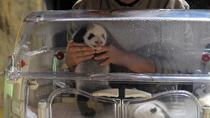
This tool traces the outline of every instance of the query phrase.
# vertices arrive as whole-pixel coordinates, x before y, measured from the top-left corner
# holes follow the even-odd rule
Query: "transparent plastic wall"
[[[18,42],[15,49],[13,70],[16,71],[29,72],[52,71],[54,58],[54,54],[61,50],[65,52],[67,41],[73,40],[74,36],[80,29],[87,25],[96,24],[104,28],[107,38],[107,42],[119,49],[143,58],[148,58],[153,59],[156,66],[156,73],[177,74],[208,74],[208,66],[209,54],[208,50],[209,44],[209,22],[207,18],[199,18],[204,14],[192,13],[181,14],[181,12],[159,11],[142,12],[139,17],[137,11],[131,12],[122,12],[114,11],[107,17],[91,18],[74,18],[73,16],[68,19],[52,19],[52,21],[45,19],[44,15],[36,21],[36,19],[32,22],[24,22],[18,38]],[[21,68],[21,62],[25,64],[25,66]],[[146,16],[151,13],[153,15]],[[172,15],[178,15],[175,17]],[[196,15],[191,18],[191,16]]]
[[[13,96],[8,96],[8,109],[9,117],[26,118],[63,118],[72,117],[81,118],[85,117],[122,118],[178,118],[182,117],[191,118],[208,118],[210,106],[210,86],[209,65],[210,55],[209,51],[210,45],[210,19],[210,15],[209,11],[195,10],[161,10],[123,11],[117,10],[115,11],[57,11],[37,12],[28,15],[25,19],[18,35],[15,50],[12,56],[12,60],[8,67],[9,72],[8,77],[8,81],[14,84],[14,91]],[[66,62],[65,57],[67,53],[70,55],[67,44],[72,42],[83,43],[97,50],[98,49],[111,47],[124,53],[129,55],[129,59],[118,65],[113,63],[108,66],[102,66],[98,65],[105,60],[97,61],[93,58],[87,61],[83,61],[76,66],[75,71],[69,72]],[[139,67],[139,63],[135,59],[139,60],[143,59],[152,61],[155,67],[155,73],[137,72],[128,68],[131,63]],[[125,60],[127,55],[120,57],[116,52],[116,56],[121,59],[117,61]],[[108,53],[104,52],[93,56],[95,57]]]
[[[51,79],[54,77],[40,77],[36,79],[29,79],[30,77],[25,78],[24,81],[28,84],[25,84],[25,97],[24,106],[25,110],[23,109],[21,110],[25,111],[24,117],[35,117],[39,116],[39,118],[67,118],[72,117],[81,118],[89,117],[100,118],[98,117],[107,118],[147,118],[149,117],[154,118],[158,117],[163,118],[178,118],[182,117],[195,118],[207,118],[209,109],[209,94],[204,87],[208,87],[210,83],[194,82],[189,78],[188,82],[180,82],[180,80],[170,80],[170,82],[165,82],[168,80],[154,80],[152,83],[151,79],[141,75],[140,74],[136,80],[137,75],[131,79],[129,79],[122,75],[118,76],[118,78],[115,74],[115,77],[110,77],[111,81],[106,79],[107,77],[96,76],[91,78],[89,77],[72,77],[71,79],[68,77],[55,77],[58,79]],[[98,91],[91,92],[80,89],[75,89],[75,82],[72,78],[85,82],[90,85],[101,85],[102,82],[109,82],[109,86],[103,89],[99,89]],[[122,80],[120,81],[112,81],[117,78]],[[11,108],[13,113],[17,114],[14,109]],[[183,81],[184,77],[179,78]],[[11,99],[11,101],[15,101],[15,99]],[[16,103],[17,106],[17,101],[11,104]],[[99,78],[104,80],[98,80]]]
[[[66,38],[66,34],[64,32],[63,35],[59,36],[59,33],[65,29],[66,31],[67,23],[65,22],[25,22],[27,23],[23,23],[23,27],[21,29],[19,37],[18,36],[19,41],[16,46],[16,48],[13,57],[14,58],[13,63],[15,68],[12,68],[12,71],[31,72],[53,72],[53,63],[55,55],[58,51],[62,51],[65,52],[65,47],[67,44]],[[60,42],[63,47],[57,46]],[[56,38],[56,34],[58,35]],[[56,42],[56,44],[53,43]]]

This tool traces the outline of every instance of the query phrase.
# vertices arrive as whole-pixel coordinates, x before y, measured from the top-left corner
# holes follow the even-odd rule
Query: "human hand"
[[[123,65],[122,60],[122,58],[125,53],[125,52],[122,51],[118,49],[111,45],[112,46],[105,47],[100,50],[96,51],[96,53],[99,53],[97,54],[104,52],[105,52],[105,53],[95,57],[94,59],[96,60],[107,59],[99,64],[102,66],[109,65],[110,63],[118,65]]]
[[[144,58],[137,55],[136,55],[123,51],[120,50],[111,45],[112,46],[102,48],[101,50],[96,51],[96,53],[100,53],[105,52],[105,53],[95,57],[94,59],[96,60],[107,59],[99,65],[103,66],[107,65],[111,63],[116,65],[120,65],[125,67],[129,69],[129,70],[133,72],[144,73],[154,73],[155,71],[155,65],[153,59],[149,58]]]
[[[68,66],[69,70],[69,71],[73,72],[75,69],[76,65],[83,61],[88,60],[94,57],[95,50],[88,46],[83,43],[81,43],[69,42],[67,46],[66,53],[65,62],[66,60],[66,65]]]

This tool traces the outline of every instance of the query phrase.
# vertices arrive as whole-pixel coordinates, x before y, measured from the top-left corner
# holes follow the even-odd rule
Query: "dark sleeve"
[[[73,9],[85,9],[96,10],[100,10],[100,8],[101,0],[78,0],[74,5],[72,8]]]
[[[110,72],[113,73],[120,73],[121,72],[126,73],[130,73],[131,71],[125,67],[124,66],[120,66],[112,64],[110,64]]]

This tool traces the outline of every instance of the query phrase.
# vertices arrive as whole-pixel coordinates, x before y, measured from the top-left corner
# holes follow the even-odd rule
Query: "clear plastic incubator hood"
[[[12,94],[6,94],[5,107],[5,118],[84,118],[88,117],[95,118],[210,118],[210,24],[210,11],[204,10],[138,10],[126,11],[122,10],[110,11],[87,11],[73,10],[71,11],[53,11],[37,12],[29,14],[24,20],[17,37],[15,49],[7,69],[7,83],[12,84],[13,88]],[[69,68],[66,63],[79,62]],[[100,65],[104,63],[109,65]],[[75,44],[73,48],[71,44]],[[77,58],[72,62],[75,57]]]

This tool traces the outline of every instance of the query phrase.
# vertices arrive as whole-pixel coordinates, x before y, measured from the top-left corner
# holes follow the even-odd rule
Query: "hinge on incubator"
[[[125,98],[135,98],[139,97],[144,98],[150,98],[152,95],[150,93],[143,91],[135,89],[125,89]]]
[[[144,91],[133,89],[125,89],[125,96],[123,97],[128,98],[135,98],[139,97],[144,98],[150,98],[152,95],[149,93]],[[102,90],[94,92],[92,95],[96,97],[103,97],[101,96],[106,97],[113,97],[118,98],[119,96],[119,90],[117,89],[104,89],[106,90]]]
[[[119,93],[118,89],[104,89],[106,90],[102,90],[94,92],[92,95],[96,97],[103,97],[101,96],[106,97],[115,97],[115,98],[119,97]]]

